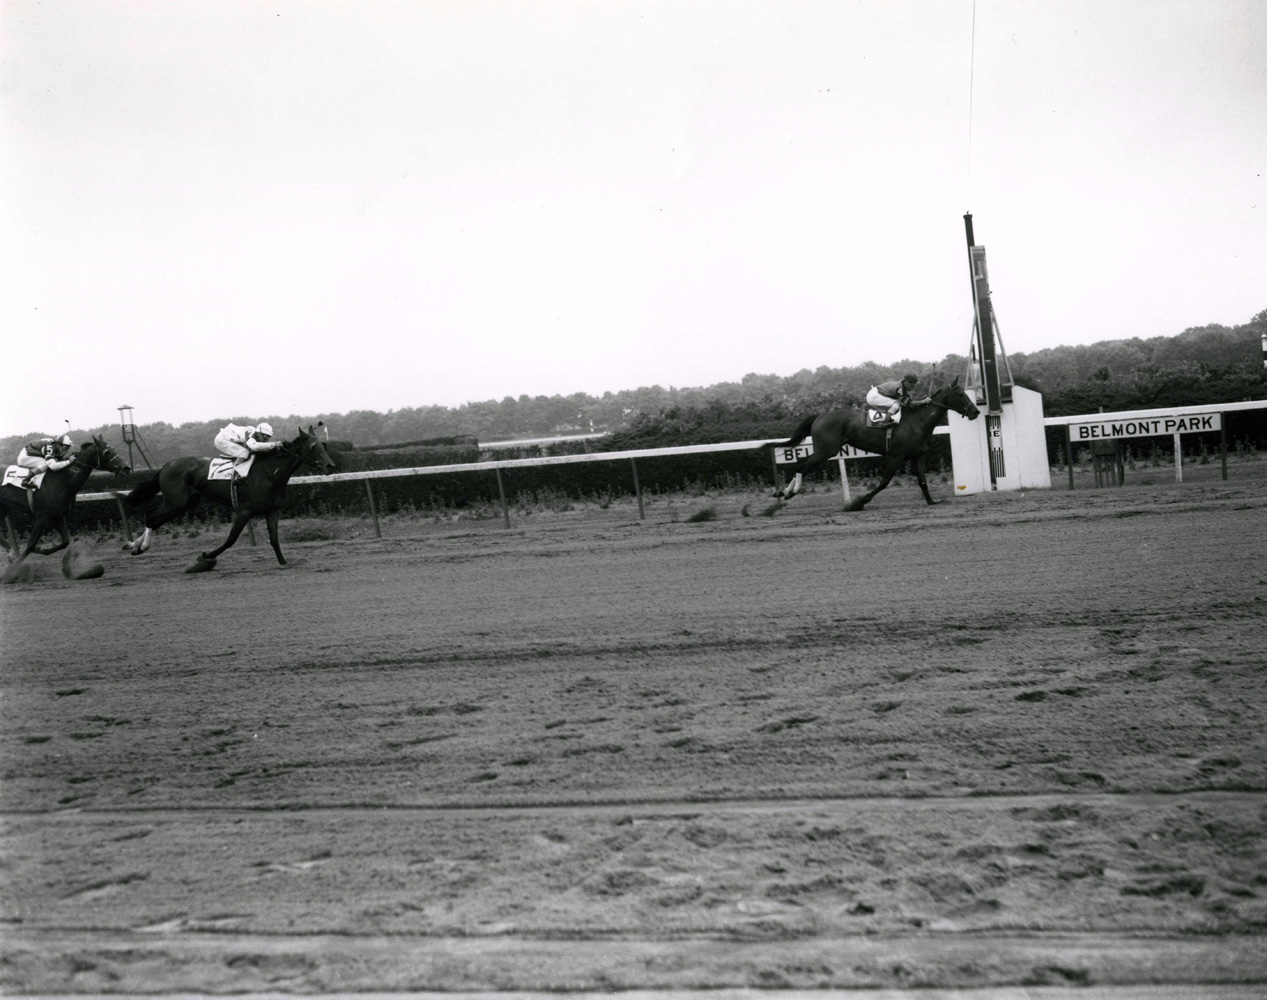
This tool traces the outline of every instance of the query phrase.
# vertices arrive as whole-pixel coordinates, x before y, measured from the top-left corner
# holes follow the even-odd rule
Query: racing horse
[[[971,420],[979,417],[979,409],[961,388],[957,376],[951,384],[933,393],[924,406],[903,408],[900,422],[891,428],[867,427],[865,410],[839,409],[805,418],[789,440],[765,447],[789,447],[797,445],[808,435],[812,435],[813,452],[791,468],[792,479],[784,488],[775,492],[774,496],[787,501],[801,491],[803,474],[821,466],[836,456],[845,444],[886,457],[883,477],[875,489],[854,499],[845,509],[852,511],[860,510],[888,485],[895,473],[913,460],[919,485],[928,504],[936,503],[930,494],[926,479],[926,457],[935,427],[947,410],[953,410]]]
[[[32,518],[26,547],[4,573],[3,582],[10,582],[17,577],[18,568],[32,552],[47,556],[71,545],[65,517],[91,473],[97,470],[108,471],[120,477],[131,470],[100,436],[94,435],[90,442],[85,442],[71,460],[71,464],[62,469],[45,471],[40,488],[29,493],[23,488],[11,485],[0,486],[0,503],[10,510]],[[36,547],[50,525],[60,533],[60,543],[42,548]]]
[[[214,550],[200,554],[191,572],[213,569],[220,555],[234,544],[250,520],[257,515],[264,515],[271,544],[280,565],[286,564],[278,539],[278,521],[288,482],[301,466],[306,465],[323,474],[330,472],[335,464],[311,424],[307,432],[299,427],[296,439],[284,442],[280,449],[257,453],[247,475],[235,481],[209,479],[210,460],[204,457],[187,457],[176,459],[162,466],[155,475],[138,485],[125,499],[133,510],[144,510],[142,535],[124,547],[138,556],[149,549],[153,530],[177,517],[195,509],[204,498],[234,511],[230,531],[225,542]]]

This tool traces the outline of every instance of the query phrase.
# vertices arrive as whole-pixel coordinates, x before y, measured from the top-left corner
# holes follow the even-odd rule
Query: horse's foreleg
[[[932,498],[926,479],[926,457],[923,453],[916,457],[914,464],[917,478],[920,487],[926,500],[929,505],[934,505],[938,502]]]
[[[886,488],[903,463],[901,460],[889,460],[886,464],[883,476],[879,484],[871,491],[855,499],[846,506],[844,510],[851,511],[861,510],[880,492]]]
[[[244,529],[249,522],[253,514],[249,509],[241,509],[235,515],[232,523],[230,532],[225,542],[219,547],[210,552],[202,553],[199,558],[204,561],[213,561],[226,550],[233,546]]]
[[[286,565],[286,561],[282,553],[280,545],[278,531],[279,511],[276,507],[266,511],[265,518],[270,542],[275,552],[279,564]]]
[[[60,543],[44,548],[40,548],[35,550],[38,554],[45,555],[49,555],[66,548],[69,547],[71,541],[64,514],[53,522],[60,536]]]

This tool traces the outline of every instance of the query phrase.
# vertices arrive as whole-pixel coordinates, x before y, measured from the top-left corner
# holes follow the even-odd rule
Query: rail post
[[[1174,450],[1175,483],[1183,482],[1183,458],[1181,440],[1181,434],[1177,432],[1173,434]]]
[[[643,500],[640,488],[639,478],[636,463],[636,458],[630,458],[634,486],[637,499],[640,520],[645,520],[645,516]]]
[[[1228,478],[1227,461],[1226,433],[1222,418],[1220,421],[1220,454],[1222,470],[1222,478],[1225,482]]]
[[[1069,488],[1071,492],[1074,488],[1073,455],[1072,432],[1070,424],[1066,424],[1066,458],[1068,470]]]
[[[375,500],[372,489],[371,480],[366,479],[365,482],[369,507],[376,535],[379,539],[382,537],[379,519],[377,513]]]
[[[845,457],[843,451],[838,457],[843,496],[846,505],[851,504],[851,495]]]
[[[495,470],[501,504],[503,513],[504,527],[510,529],[510,521],[507,501],[500,466]]]
[[[6,542],[10,547],[14,558],[18,558],[19,552],[15,531],[10,516],[6,513],[5,521],[7,532]]]

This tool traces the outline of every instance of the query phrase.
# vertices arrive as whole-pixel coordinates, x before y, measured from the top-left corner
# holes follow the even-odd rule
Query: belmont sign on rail
[[[1217,412],[1109,420],[1084,423],[1069,423],[1068,428],[1071,442],[1079,442],[1107,439],[1146,437],[1221,430],[1221,414]]]
[[[775,463],[780,464],[792,464],[812,454],[813,450],[812,440],[807,439],[800,444],[793,447],[778,447],[774,449]],[[834,459],[850,459],[883,457],[872,453],[860,450],[850,445],[844,445]]]

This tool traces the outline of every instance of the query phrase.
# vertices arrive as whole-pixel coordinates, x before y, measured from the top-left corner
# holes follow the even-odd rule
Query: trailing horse
[[[0,486],[0,502],[9,510],[31,518],[28,541],[24,549],[4,573],[3,582],[10,582],[17,577],[20,565],[32,552],[48,555],[69,547],[70,537],[66,523],[67,514],[91,473],[96,470],[108,471],[120,476],[130,471],[123,461],[100,436],[94,436],[73,457],[70,465],[62,469],[46,471],[40,487],[29,495],[24,488],[10,485]],[[43,548],[36,547],[49,526],[56,528],[61,538],[61,543]]]
[[[853,511],[860,510],[888,485],[895,473],[910,461],[914,462],[918,482],[928,505],[934,504],[926,479],[926,456],[936,426],[947,410],[953,410],[971,420],[978,418],[979,410],[964,392],[957,377],[951,384],[933,393],[924,406],[903,408],[900,423],[891,428],[867,427],[865,411],[849,409],[835,410],[807,417],[788,441],[765,447],[789,447],[797,445],[808,435],[812,435],[813,453],[793,465],[791,482],[773,495],[787,501],[801,491],[803,475],[834,458],[846,444],[887,458],[882,480],[874,490],[853,500],[845,509]]]
[[[286,564],[278,539],[278,521],[288,482],[303,464],[324,475],[333,469],[334,463],[310,424],[308,432],[298,429],[298,436],[275,451],[257,453],[247,475],[235,481],[209,479],[210,459],[197,457],[178,458],[163,466],[154,476],[137,486],[126,498],[131,509],[144,509],[144,530],[141,537],[125,546],[134,556],[149,550],[153,530],[196,507],[204,498],[234,511],[230,532],[224,544],[210,552],[202,553],[190,571],[201,571],[213,568],[219,555],[232,546],[251,519],[259,514],[265,517],[270,541],[280,565]],[[152,501],[161,494],[158,503]]]

